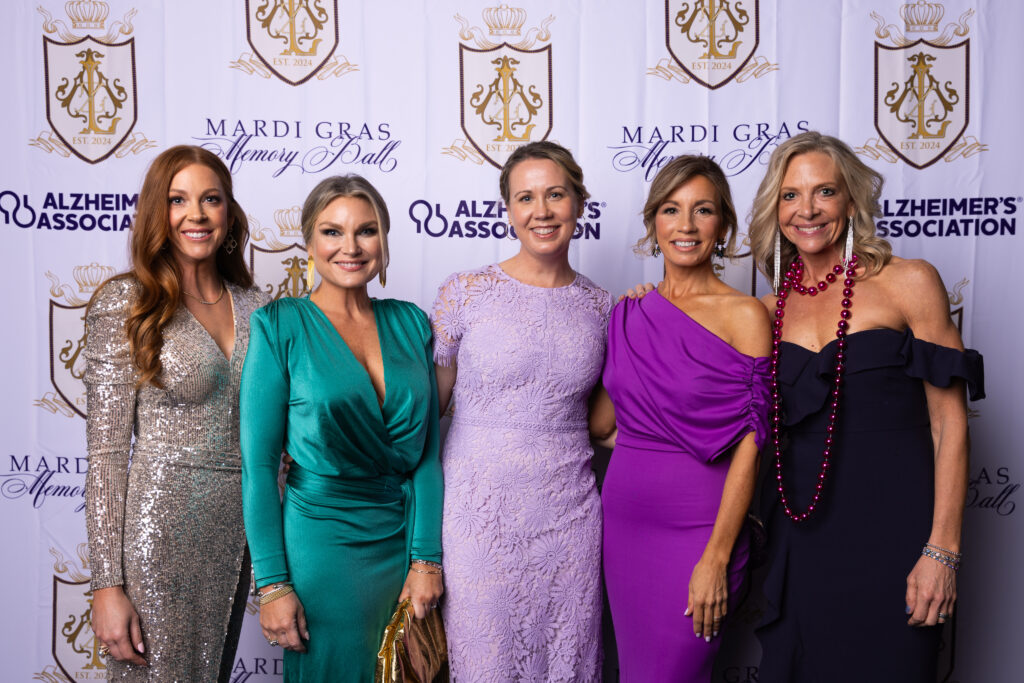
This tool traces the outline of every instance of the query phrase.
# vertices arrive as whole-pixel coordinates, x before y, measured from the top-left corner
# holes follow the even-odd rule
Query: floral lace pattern
[[[455,414],[442,457],[445,482],[443,534],[445,586],[444,608],[452,678],[457,683],[513,681],[600,681],[601,557],[601,510],[590,462],[592,454],[586,427],[587,400],[603,365],[607,322],[612,304],[609,294],[581,275],[565,288],[532,287],[509,277],[497,264],[451,276],[442,285],[434,306],[435,360],[442,365],[458,364],[454,394]]]

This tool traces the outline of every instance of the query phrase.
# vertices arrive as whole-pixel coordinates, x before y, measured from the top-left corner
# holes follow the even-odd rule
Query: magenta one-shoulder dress
[[[602,492],[604,520],[604,567],[620,663],[620,680],[625,683],[709,681],[720,638],[708,643],[694,635],[691,620],[684,616],[691,574],[711,535],[731,459],[723,456],[752,430],[760,448],[766,439],[769,405],[769,359],[746,356],[707,330],[655,291],[640,300],[623,299],[611,313],[603,382],[615,405],[618,435]],[[730,596],[734,599],[742,583],[748,552],[746,537],[741,536],[735,546],[729,569]]]

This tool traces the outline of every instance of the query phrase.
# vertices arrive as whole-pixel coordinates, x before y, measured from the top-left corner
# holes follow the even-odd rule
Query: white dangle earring
[[[781,228],[779,228],[776,234],[774,250],[774,265],[773,294],[778,295],[780,282],[781,256]]]
[[[851,262],[853,252],[854,238],[854,227],[853,218],[852,216],[848,218],[847,234],[845,247],[844,262],[843,260],[844,268],[848,267]]]

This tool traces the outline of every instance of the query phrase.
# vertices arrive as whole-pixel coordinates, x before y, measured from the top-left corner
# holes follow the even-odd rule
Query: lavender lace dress
[[[601,554],[601,508],[590,463],[592,455],[587,428],[587,399],[601,372],[611,300],[609,294],[581,275],[565,288],[532,287],[510,277],[496,264],[481,269],[452,275],[442,284],[434,307],[435,361],[442,366],[457,363],[458,373],[454,391],[455,414],[442,454],[445,490],[442,538],[446,591],[443,602],[452,677],[456,683],[518,681],[596,681],[600,680]]]

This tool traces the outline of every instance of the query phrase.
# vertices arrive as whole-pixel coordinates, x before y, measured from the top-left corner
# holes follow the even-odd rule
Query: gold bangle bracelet
[[[259,599],[259,603],[261,607],[288,594],[293,593],[295,589],[290,585],[285,585],[260,595]]]

